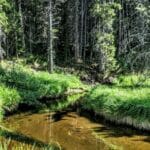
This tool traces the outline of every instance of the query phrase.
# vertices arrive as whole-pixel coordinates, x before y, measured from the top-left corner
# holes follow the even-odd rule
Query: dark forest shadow
[[[99,127],[93,128],[93,131],[97,133],[98,134],[103,134],[106,138],[113,137],[117,138],[122,137],[126,137],[131,138],[135,136],[144,136],[144,138],[142,139],[138,139],[140,140],[136,139],[137,140],[132,139],[135,141],[141,141],[145,142],[150,143],[150,135],[145,131],[137,131],[136,129],[132,129],[132,128],[119,125],[116,125],[115,127],[114,123],[112,126],[108,125],[111,127]]]
[[[98,134],[103,134],[106,138],[109,137],[113,137],[117,138],[122,137],[126,137],[130,138],[136,136],[142,136],[145,138],[143,139],[138,140],[141,141],[145,142],[150,143],[150,131],[141,130],[137,130],[137,129],[131,126],[127,125],[117,124],[114,122],[109,121],[104,118],[105,117],[95,115],[95,113],[91,111],[90,112],[86,111],[81,111],[80,114],[80,116],[83,116],[89,119],[91,122],[98,123],[102,124],[104,126],[98,126],[91,129]]]
[[[52,122],[57,122],[63,120],[65,119],[63,119],[65,115],[66,116],[68,112],[69,111],[57,111],[53,113],[49,113],[51,114],[47,115],[46,120],[48,120]]]

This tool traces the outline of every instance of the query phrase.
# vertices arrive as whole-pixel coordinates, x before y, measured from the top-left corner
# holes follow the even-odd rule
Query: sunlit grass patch
[[[8,112],[10,112],[15,111],[17,108],[19,101],[20,103],[21,98],[17,90],[13,88],[6,87],[5,85],[1,84],[0,85],[0,118],[2,118],[2,117],[5,113],[6,110],[8,114]]]
[[[125,80],[127,80],[128,81],[130,77],[126,77],[128,78],[122,78],[125,79],[121,85],[121,83],[111,86],[100,85],[96,87],[95,87],[87,94],[82,102],[82,108],[89,110],[91,110],[98,114],[103,116],[109,120],[114,121],[119,123],[123,123],[131,125],[135,127],[146,129],[150,130],[150,89],[148,85],[147,87],[147,82],[143,83],[143,85],[137,86],[134,85],[130,83],[126,83]],[[124,86],[126,85],[131,85],[129,86]]]
[[[114,84],[118,86],[127,87],[142,87],[140,86],[145,87],[150,87],[150,78],[147,74],[149,73],[145,74],[135,74],[121,75],[114,80]]]
[[[19,65],[8,62],[7,63],[3,63],[0,67],[0,83],[5,86],[4,87],[0,85],[0,93],[2,93],[0,98],[2,99],[1,102],[3,106],[0,107],[2,115],[2,111],[10,111],[10,112],[17,108],[18,104],[23,104],[36,107],[41,107],[44,103],[45,98],[48,99],[52,98],[56,98],[62,96],[68,91],[71,89],[82,89],[86,88],[80,81],[78,78],[72,75],[68,74],[58,74],[56,73],[50,74],[46,72],[38,71],[36,71],[27,66]]]
[[[0,142],[0,150],[7,150],[11,148],[11,149],[16,150],[61,150],[61,147],[56,145],[54,145],[44,146],[39,148],[36,144],[36,143],[32,145],[27,144],[23,143],[19,143],[19,142],[15,144],[12,144],[14,143],[10,140],[12,139],[6,141]]]

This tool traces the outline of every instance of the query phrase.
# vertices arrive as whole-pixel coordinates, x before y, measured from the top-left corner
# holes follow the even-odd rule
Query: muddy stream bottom
[[[5,128],[10,130],[5,130],[5,134],[1,134],[0,137],[3,140],[9,140],[10,137],[13,142],[9,148],[11,150],[13,146],[12,145],[16,145],[16,146],[20,143],[24,143],[24,145],[34,145],[34,143],[48,144],[49,143],[55,143],[61,146],[63,150],[103,150],[114,149],[137,150],[150,150],[150,134],[146,133],[139,132],[135,130],[123,127],[108,125],[105,123],[95,123],[84,117],[79,116],[76,112],[58,112],[60,113],[55,113],[33,114],[29,113],[10,116],[2,124]],[[36,147],[37,149],[41,149],[41,147]]]

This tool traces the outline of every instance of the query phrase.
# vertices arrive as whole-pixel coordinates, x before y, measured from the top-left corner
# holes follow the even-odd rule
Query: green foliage
[[[7,56],[9,56],[9,52],[11,55],[12,53],[15,54],[20,53],[18,52],[21,48],[22,49],[20,34],[21,34],[20,29],[20,24],[19,15],[17,11],[17,6],[14,4],[17,2],[10,0],[0,0],[0,26],[2,29],[2,31],[5,36],[6,39],[7,37],[7,46],[6,43],[3,41],[0,42],[4,42],[2,46],[5,51],[7,51]]]
[[[92,89],[86,96],[82,102],[82,107],[85,109],[91,110],[97,113],[98,114],[103,114],[105,118],[105,116],[111,116],[115,118],[115,117],[119,119],[119,118],[130,117],[133,119],[135,119],[138,123],[142,123],[144,121],[149,121],[150,123],[150,91],[148,86],[150,82],[143,82],[142,85],[134,86],[138,84],[137,83],[138,77],[136,76],[131,76],[123,77],[124,76],[120,77],[116,85],[110,86],[104,86],[100,85]],[[107,119],[111,120],[111,117],[107,118]]]
[[[30,106],[41,107],[44,102],[44,97],[49,98],[55,98],[61,96],[70,89],[79,88],[83,87],[83,85],[79,80],[79,79],[74,76],[67,74],[57,74],[55,73],[51,74],[44,72],[36,72],[36,71],[24,66],[24,67],[20,65],[12,65],[12,66],[7,63],[3,64],[0,68],[0,79],[1,83],[6,84],[4,85],[10,88],[3,88],[3,86],[0,86],[1,88],[0,92],[2,93],[1,95],[3,99],[2,104],[2,109],[7,112],[8,110],[10,111],[16,109],[16,106],[21,103],[26,104]],[[42,100],[43,102],[42,103],[38,100]],[[5,106],[5,110],[3,106]],[[9,69],[4,69],[7,68]]]
[[[150,87],[150,78],[149,78],[143,74],[136,74],[138,75],[132,74],[128,74],[130,75],[121,75],[116,79],[114,80],[114,84],[118,85],[116,86],[127,87],[142,87],[140,86],[145,87]]]
[[[104,23],[108,23],[107,20],[112,21],[112,17],[113,19],[116,15],[115,11],[119,9],[121,9],[121,5],[118,3],[112,2],[114,3],[107,3],[103,2],[105,3],[100,3],[99,0],[96,0],[94,4],[93,10],[93,14],[96,16],[98,16],[102,19]]]
[[[95,40],[95,44],[94,49],[100,54],[99,58],[101,61],[99,65],[101,66],[100,69],[100,71],[104,73],[104,75],[108,75],[106,74],[114,70],[116,66],[115,54],[116,50],[115,43],[115,39],[113,25],[116,18],[116,10],[119,9],[120,9],[120,5],[117,3],[102,3],[96,0],[93,7],[92,11],[93,15],[96,19],[98,22],[93,33],[92,32],[93,37]]]
[[[74,49],[75,51],[75,41],[78,40],[80,63],[85,63],[87,65],[92,64],[96,64],[95,70],[98,71],[98,64],[100,64],[99,73],[109,76],[110,72],[116,70],[116,66],[119,64],[122,70],[131,71],[144,71],[149,69],[149,58],[150,54],[149,51],[150,43],[149,45],[150,33],[150,4],[149,0],[139,1],[135,0],[109,1],[102,1],[96,0],[84,1],[82,7],[82,1],[79,1],[77,13],[75,10],[75,1],[71,0],[63,1],[58,1],[53,5],[54,31],[54,46],[53,48],[55,55],[56,64],[68,63],[70,65],[75,56]],[[42,60],[46,61],[48,34],[48,20],[46,15],[48,4],[47,2],[40,0],[35,0],[21,1],[21,6],[18,0],[0,0],[0,28],[2,25],[2,32],[5,32],[5,36],[7,40],[7,44],[3,41],[1,43],[2,48],[6,51],[8,57],[24,55],[28,57],[31,53],[38,58],[42,57]],[[76,38],[74,33],[76,26],[80,29],[77,34]],[[80,16],[76,22],[75,21],[75,16]],[[83,64],[78,64],[81,68]],[[29,61],[33,60],[29,57]],[[3,34],[1,39],[3,40]]]
[[[6,28],[6,27],[8,24],[8,20],[6,19],[8,19],[4,10],[9,7],[9,3],[5,0],[0,0],[0,26],[4,28],[5,30]]]
[[[117,42],[118,46],[118,50],[117,55],[118,63],[120,63],[122,70],[133,72],[132,71],[140,72],[144,72],[145,70],[149,70],[150,58],[149,48],[150,46],[149,42],[150,36],[150,8],[150,3],[148,0],[140,1],[132,0],[134,1],[129,0],[125,0],[120,2],[122,6],[122,10],[119,11],[118,25],[116,25],[116,28],[118,28],[118,40]],[[119,24],[119,29],[118,27]]]
[[[10,88],[9,88],[2,84],[0,84],[0,116],[2,117],[0,117],[1,119],[6,110],[8,112],[13,112],[15,109],[16,111],[16,109],[21,98],[18,92],[17,91],[17,90]]]

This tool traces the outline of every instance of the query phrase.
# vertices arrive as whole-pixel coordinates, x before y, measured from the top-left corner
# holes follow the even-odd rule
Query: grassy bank
[[[95,112],[95,114],[105,117],[108,120],[121,124],[125,124],[130,125],[137,128],[150,130],[150,83],[149,79],[144,80],[144,78],[143,77],[143,82],[140,83],[137,76],[134,77],[133,75],[131,76],[123,76],[119,77],[113,86],[108,86],[100,85],[95,87],[85,96],[83,101],[81,102],[82,108],[86,110],[90,110]]]
[[[0,118],[1,120],[6,111],[8,114],[8,112],[12,112],[16,110],[18,105],[21,100],[21,98],[17,90],[13,88],[10,88],[4,85],[5,84],[0,84]]]
[[[53,100],[52,99],[63,96],[65,93],[69,94],[68,91],[72,91],[76,89],[84,89],[84,86],[77,77],[67,74],[55,74],[57,73],[50,74],[46,72],[42,72],[36,71],[26,66],[10,64],[8,63],[3,63],[0,67],[0,100],[1,98],[0,105],[0,115],[2,116],[7,113],[10,113],[17,109],[17,106],[22,104],[30,106],[39,107],[43,107],[45,99]]]
[[[52,140],[51,140],[48,142],[43,142],[43,141],[28,135],[24,134],[21,133],[14,129],[11,129],[6,127],[2,125],[0,125],[0,150],[10,150],[8,149],[15,150],[62,150],[62,149],[59,143]]]
[[[18,150],[60,150],[62,149],[56,146],[51,145],[47,146],[40,146],[42,147],[37,146],[37,144],[36,143],[32,145],[28,144],[18,143],[15,145],[14,146],[13,141],[9,140],[7,141],[5,141],[1,142],[0,149],[1,150],[7,150],[11,148],[11,149]]]
[[[53,110],[61,110],[69,106],[74,104],[80,97],[77,93],[86,88],[80,81],[77,77],[67,74],[55,74],[57,73],[50,74],[46,72],[36,71],[26,66],[20,65],[10,64],[9,62],[1,64],[0,69],[0,117],[2,118],[5,114],[13,112],[17,110],[20,105],[38,108],[38,109],[42,109],[48,106],[48,109]],[[150,79],[145,77],[144,75],[122,75],[117,78],[112,86],[103,85],[99,85],[91,89],[84,97],[81,103],[82,108],[86,110],[91,110],[98,114],[103,116],[107,119],[119,123],[127,124],[142,129],[146,129],[150,130]],[[71,95],[74,90],[76,94],[75,96],[68,97],[68,99],[64,98],[64,95],[71,93]],[[59,101],[56,99],[59,98]]]

